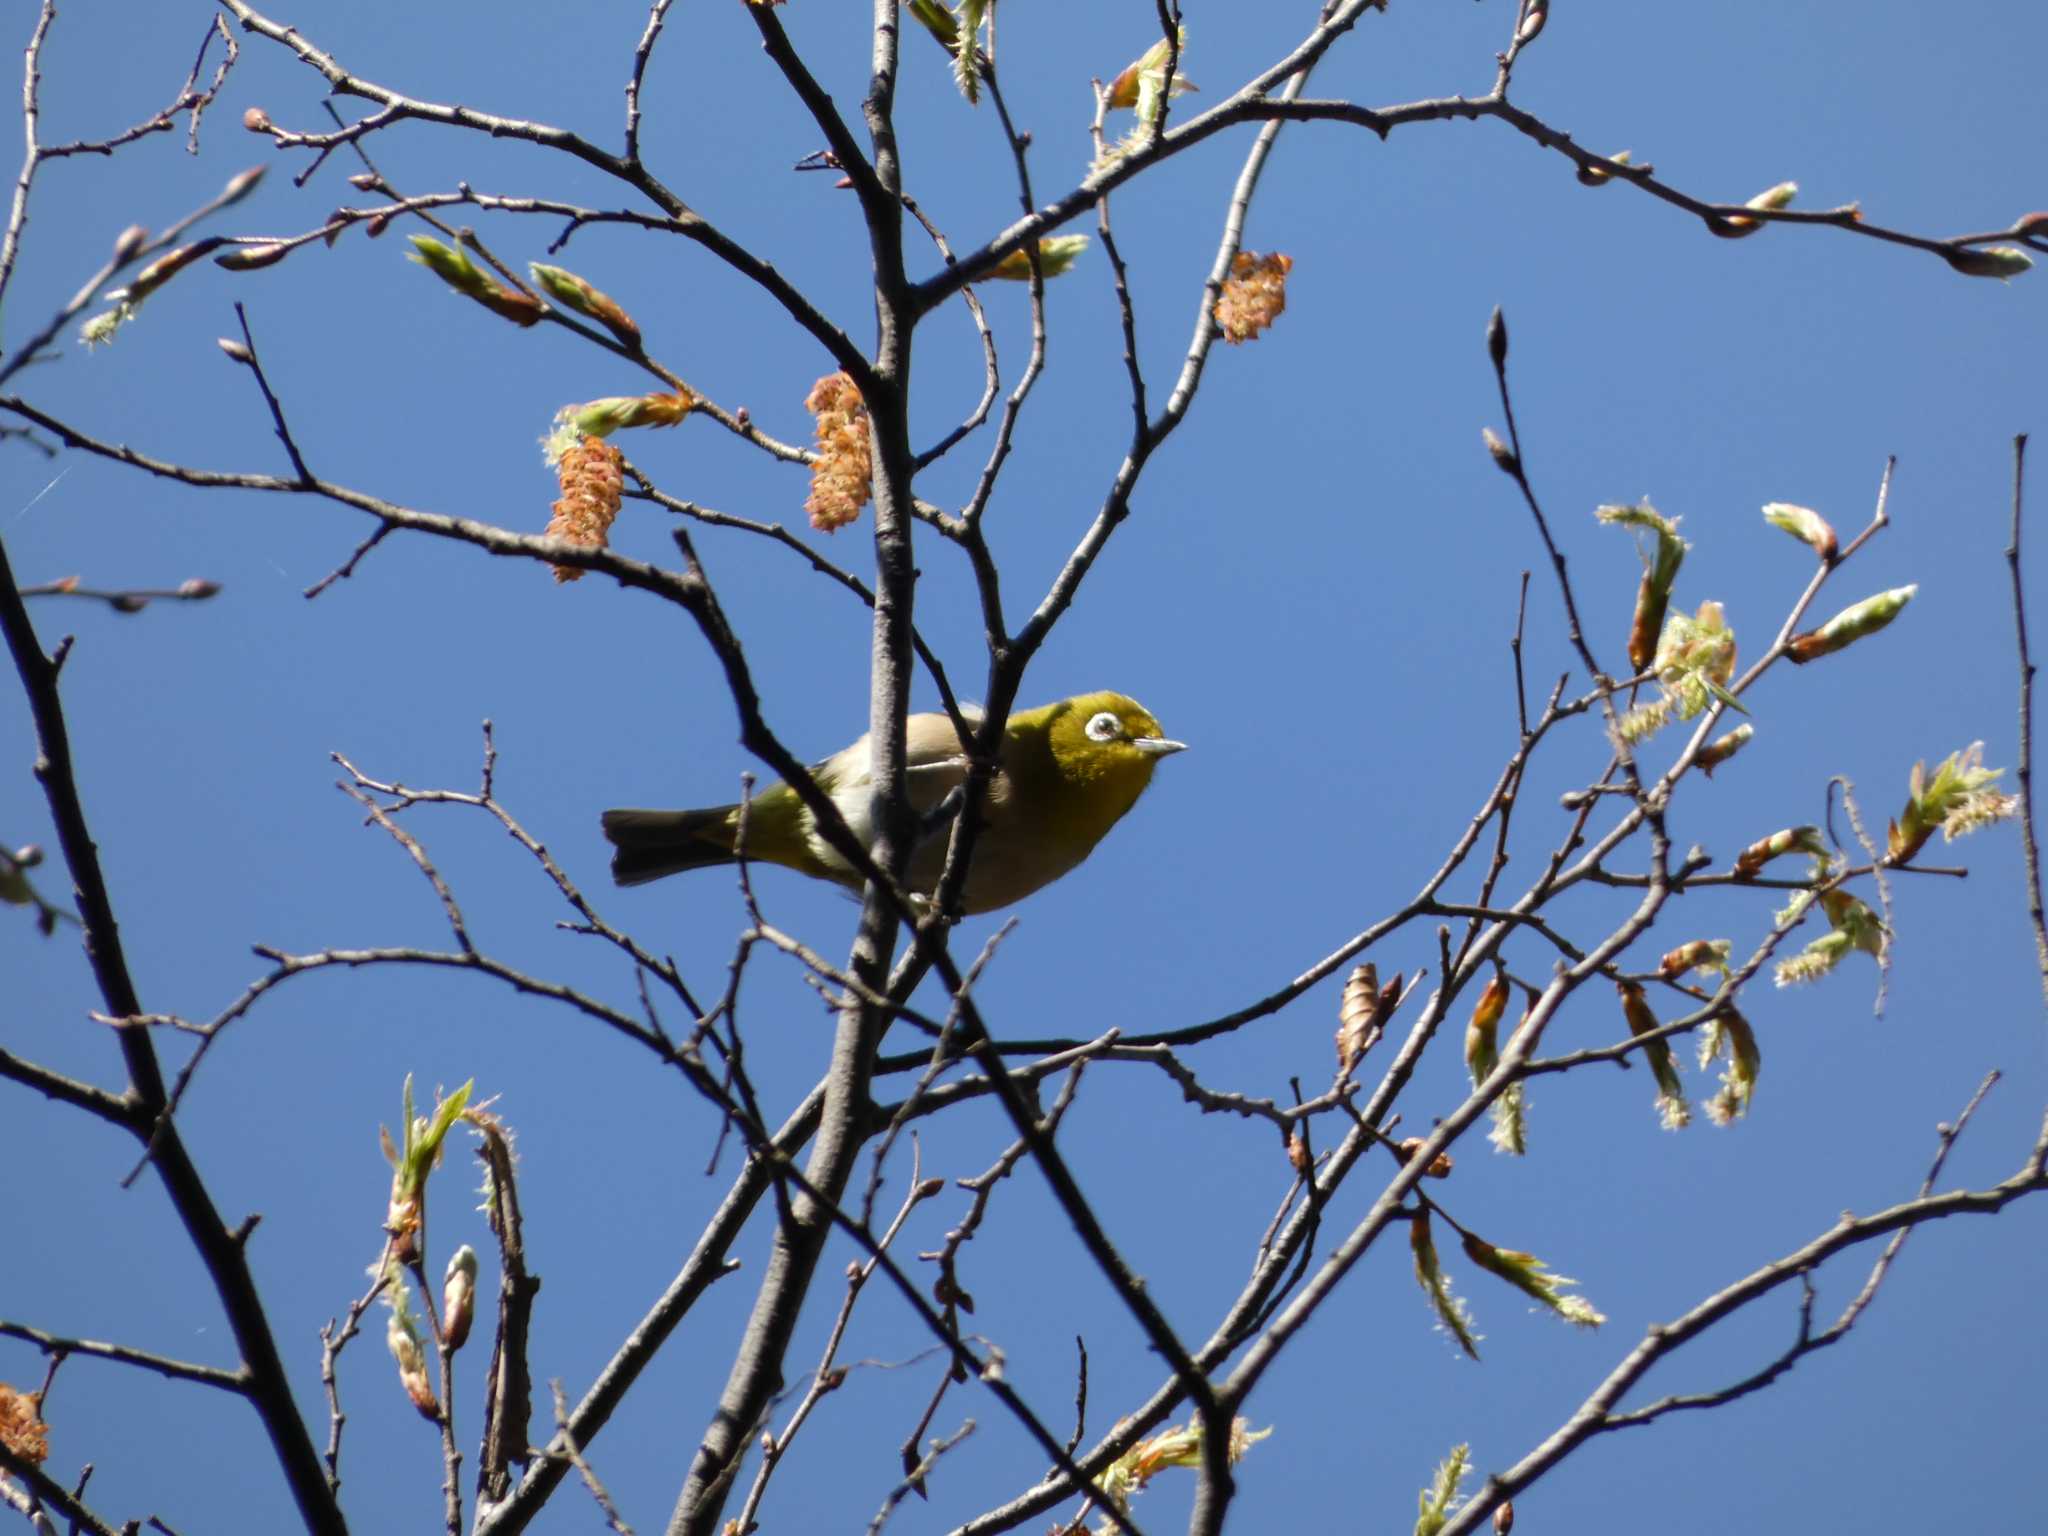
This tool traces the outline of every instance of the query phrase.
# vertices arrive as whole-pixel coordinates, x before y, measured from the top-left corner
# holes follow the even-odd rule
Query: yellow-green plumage
[[[1010,715],[986,801],[963,908],[973,914],[1015,902],[1077,867],[1147,788],[1159,758],[1183,747],[1161,736],[1157,720],[1127,695],[1098,691]],[[682,811],[613,810],[604,814],[604,831],[616,848],[612,871],[619,885],[636,885],[682,870],[731,863],[741,825],[738,805]],[[792,789],[778,781],[752,800],[745,816],[745,855],[858,890],[862,882],[843,858],[817,835],[814,816]],[[928,814],[965,778],[966,764],[953,723],[943,714],[918,714],[906,721],[906,773],[912,806]],[[861,841],[871,841],[871,775],[867,736],[812,769]],[[948,839],[943,828],[921,844],[911,861],[907,882],[913,891],[930,892],[943,868]]]

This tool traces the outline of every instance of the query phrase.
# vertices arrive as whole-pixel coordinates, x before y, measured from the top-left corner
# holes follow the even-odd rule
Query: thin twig
[[[2019,673],[2017,780],[2021,805],[2021,824],[2029,915],[2035,936],[2044,997],[2048,1000],[2048,921],[2044,921],[2044,911],[2032,781],[2032,693],[2036,669],[2030,658],[2021,563],[2025,450],[2029,438],[2023,432],[2013,439],[2013,481],[2010,543],[2005,552],[2011,579]]]

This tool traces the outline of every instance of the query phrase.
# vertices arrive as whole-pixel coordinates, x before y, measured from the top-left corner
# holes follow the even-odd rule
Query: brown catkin
[[[813,528],[830,533],[853,522],[870,498],[872,470],[867,411],[853,380],[843,371],[819,379],[804,402],[816,419],[817,456],[812,468],[811,490],[805,508]]]
[[[1263,256],[1241,250],[1233,259],[1231,276],[1224,284],[1213,313],[1226,341],[1237,344],[1256,339],[1286,308],[1285,282],[1293,263],[1291,258],[1278,252]]]
[[[561,495],[553,504],[547,535],[594,548],[605,548],[609,529],[619,512],[623,493],[623,456],[617,448],[599,438],[582,437],[575,446],[564,451],[557,466]],[[578,566],[555,565],[553,569],[556,582],[578,581],[584,573]]]

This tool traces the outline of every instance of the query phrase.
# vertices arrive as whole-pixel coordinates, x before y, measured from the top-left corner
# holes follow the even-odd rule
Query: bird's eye
[[[1107,742],[1119,739],[1123,733],[1121,721],[1113,712],[1103,711],[1088,720],[1084,729],[1088,738],[1097,742]]]

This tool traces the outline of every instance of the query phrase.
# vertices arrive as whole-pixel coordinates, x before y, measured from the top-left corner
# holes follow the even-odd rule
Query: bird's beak
[[[1179,741],[1161,738],[1141,737],[1131,739],[1128,744],[1142,753],[1151,756],[1164,756],[1186,750],[1187,744]]]

